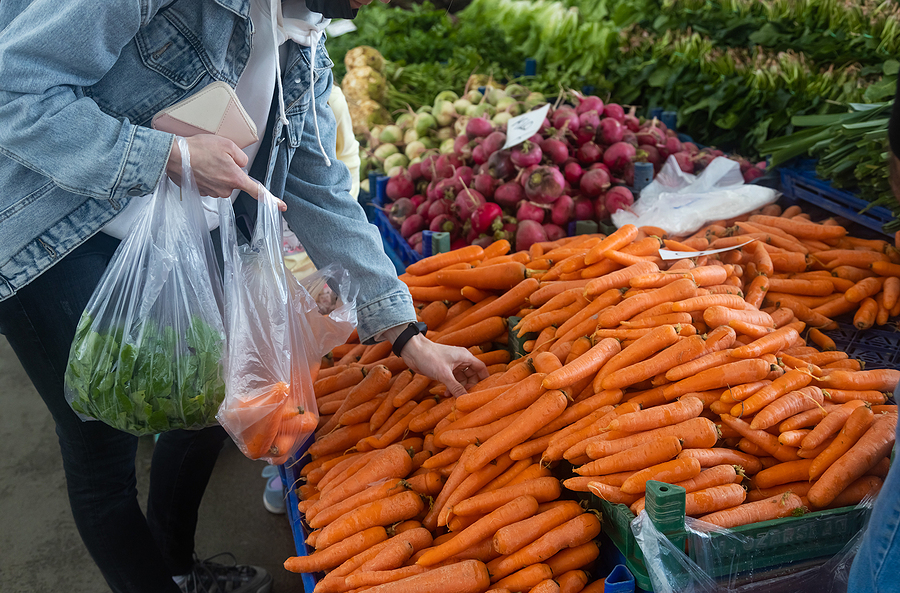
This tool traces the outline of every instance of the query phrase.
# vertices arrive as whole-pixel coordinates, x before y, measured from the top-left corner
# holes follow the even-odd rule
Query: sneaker
[[[279,476],[279,471],[278,466],[272,465],[266,465],[263,469],[261,473],[263,478],[269,479],[275,476]]]
[[[287,512],[285,491],[280,476],[276,475],[267,482],[263,498],[264,505],[267,510],[274,514],[284,514]]]
[[[196,560],[192,570],[180,586],[183,593],[270,593],[273,577],[264,569],[260,567],[247,565],[237,565],[233,556],[229,553],[217,555],[202,561]],[[220,556],[229,556],[231,564],[221,564],[212,561]]]

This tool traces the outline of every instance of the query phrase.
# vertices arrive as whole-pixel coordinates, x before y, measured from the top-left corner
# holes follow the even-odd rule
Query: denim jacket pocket
[[[139,30],[132,43],[123,48],[122,55],[115,65],[97,84],[83,90],[106,112],[117,117],[124,117],[136,125],[147,125],[155,114],[189,95],[205,77],[210,81],[214,79],[208,57],[201,53],[202,42],[172,8],[157,15],[146,25]]]

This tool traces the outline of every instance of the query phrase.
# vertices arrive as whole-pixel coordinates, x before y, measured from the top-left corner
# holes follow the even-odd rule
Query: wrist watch
[[[427,326],[424,322],[418,321],[419,322],[410,323],[400,334],[393,343],[392,348],[393,353],[399,357],[404,347],[411,338],[417,334],[426,335],[427,331]]]

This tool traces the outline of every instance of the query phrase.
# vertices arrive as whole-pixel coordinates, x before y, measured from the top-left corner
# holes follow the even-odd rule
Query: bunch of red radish
[[[616,103],[605,104],[599,97],[575,95],[576,105],[563,105],[551,110],[537,134],[519,145],[505,150],[505,125],[496,126],[483,117],[468,119],[464,132],[457,137],[451,153],[429,155],[388,180],[385,196],[392,202],[385,207],[390,220],[409,244],[421,254],[422,231],[449,232],[453,250],[473,243],[484,246],[502,238],[514,242],[516,250],[528,249],[534,242],[553,241],[565,236],[568,223],[585,220],[604,221],[613,213],[633,205],[635,162],[651,162],[656,173],[670,155],[686,173],[697,173],[723,152],[699,148],[691,142],[683,142],[658,119],[642,121]],[[742,159],[741,167],[747,182],[763,174],[764,166],[755,166]]]

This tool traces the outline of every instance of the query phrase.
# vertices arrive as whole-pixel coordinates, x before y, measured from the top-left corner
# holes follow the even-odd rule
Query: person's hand
[[[487,367],[466,349],[459,347],[437,344],[420,334],[412,337],[403,348],[401,355],[403,359],[414,372],[425,375],[443,383],[447,388],[448,392],[454,396],[459,396],[465,394],[467,390],[479,381],[488,377]]]
[[[892,191],[896,200],[900,203],[900,159],[891,151],[889,151],[889,180]]]
[[[200,195],[219,198],[228,198],[234,190],[239,189],[257,199],[258,185],[242,168],[247,166],[248,159],[245,153],[231,140],[212,134],[200,134],[186,138],[193,173]],[[182,156],[177,140],[173,146],[167,163],[166,172],[170,179],[180,186],[182,179]],[[278,199],[280,211],[286,210],[286,204]]]

